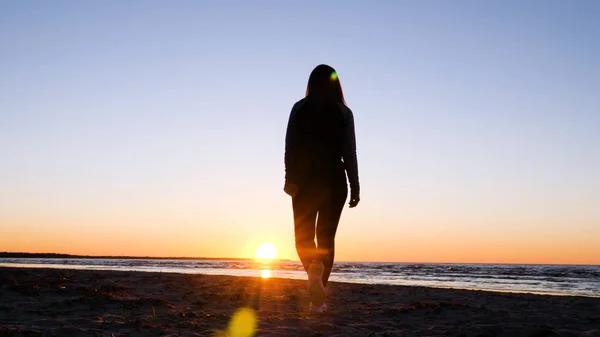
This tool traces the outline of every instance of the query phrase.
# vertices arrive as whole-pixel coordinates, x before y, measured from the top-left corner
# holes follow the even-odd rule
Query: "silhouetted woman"
[[[331,271],[334,259],[334,240],[341,214],[348,192],[346,173],[350,184],[350,207],[354,207],[359,203],[360,197],[353,113],[346,105],[338,76],[334,69],[327,65],[319,65],[310,74],[305,97],[293,106],[287,127],[285,151],[285,166],[286,170],[284,191],[292,197],[294,219],[296,248],[300,259],[309,277],[309,295],[311,302],[311,312],[321,312],[327,309],[325,302],[325,290]]]

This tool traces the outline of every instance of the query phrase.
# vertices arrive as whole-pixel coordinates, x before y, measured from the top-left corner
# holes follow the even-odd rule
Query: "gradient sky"
[[[324,62],[337,69],[348,103],[355,115],[362,199],[357,209],[345,209],[337,235],[337,260],[349,261],[564,263],[600,263],[600,5],[598,1],[197,1],[72,1],[1,1],[0,6],[0,251],[51,252],[102,255],[252,257],[256,246],[266,240],[276,245],[282,258],[296,259],[290,198],[282,192],[285,126],[293,103],[302,98],[310,70]]]

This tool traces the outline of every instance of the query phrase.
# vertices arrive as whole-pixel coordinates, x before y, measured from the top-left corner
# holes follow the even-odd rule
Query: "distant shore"
[[[239,329],[256,324],[256,336],[517,336],[600,336],[600,298],[554,296],[430,288],[425,287],[330,283],[328,298],[329,310],[325,315],[309,314],[306,282],[300,280],[142,272],[12,268],[0,268],[0,336],[222,336],[235,325]]]
[[[58,258],[81,259],[142,259],[165,260],[218,260],[241,261],[249,261],[254,260],[249,258],[228,258],[206,257],[163,257],[141,256],[104,256],[82,255],[61,254],[55,253],[35,253],[13,252],[0,252],[0,258]]]
[[[176,257],[154,256],[121,256],[107,255],[103,256],[95,255],[78,255],[54,253],[37,253],[15,252],[0,252],[0,258],[54,258],[77,259],[137,259],[142,260],[146,259],[151,260],[203,260],[226,261],[253,261],[253,258],[212,257]],[[442,262],[396,261],[345,261],[341,260],[337,263],[395,263],[418,264],[444,264],[467,265],[515,265],[515,263],[503,262]],[[517,263],[520,265],[551,265],[580,266],[599,266],[596,264],[558,263],[556,264],[546,263]],[[274,259],[274,261],[292,261],[288,259]]]

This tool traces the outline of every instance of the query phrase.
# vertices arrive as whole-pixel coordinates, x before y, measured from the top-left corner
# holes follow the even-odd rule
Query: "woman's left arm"
[[[344,112],[345,127],[344,131],[343,158],[350,185],[351,193],[351,206],[352,208],[353,199],[357,199],[355,203],[358,203],[360,192],[357,155],[354,119],[352,111],[344,105],[341,110]]]

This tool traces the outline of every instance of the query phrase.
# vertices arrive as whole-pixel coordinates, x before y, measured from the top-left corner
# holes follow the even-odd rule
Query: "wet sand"
[[[256,316],[255,336],[550,336],[600,336],[600,298],[503,293],[418,287],[331,283],[329,287],[329,311],[324,314],[309,314],[306,282],[297,280],[158,273],[46,269],[0,268],[0,336],[227,336],[246,336],[253,323],[252,315]],[[243,311],[247,316],[236,316]]]

